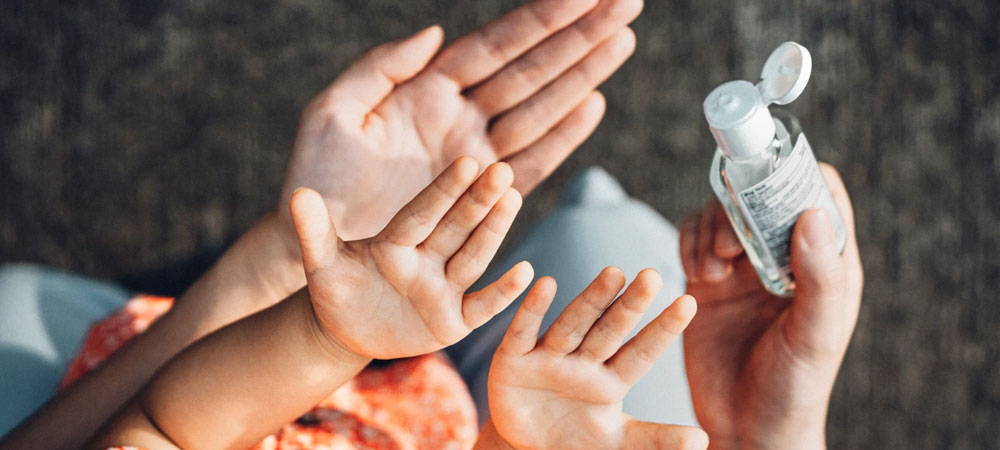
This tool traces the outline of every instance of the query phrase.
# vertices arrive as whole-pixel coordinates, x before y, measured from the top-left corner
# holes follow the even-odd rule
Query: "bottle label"
[[[738,202],[745,215],[751,219],[751,228],[765,243],[776,265],[784,273],[790,273],[790,247],[793,227],[800,214],[808,209],[824,207],[837,230],[838,247],[842,250],[846,239],[841,218],[823,178],[810,145],[803,133],[782,165],[773,173],[757,184],[740,192],[738,196]]]

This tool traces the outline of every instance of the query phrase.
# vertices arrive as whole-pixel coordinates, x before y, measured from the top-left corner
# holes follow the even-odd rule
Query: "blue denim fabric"
[[[130,297],[128,292],[112,284],[84,278],[29,264],[10,264],[0,267],[0,436],[5,434],[49,398],[55,391],[67,365],[76,354],[91,323],[104,317],[121,306]]]

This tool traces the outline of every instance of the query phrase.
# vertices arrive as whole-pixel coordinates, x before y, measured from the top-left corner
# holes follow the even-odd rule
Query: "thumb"
[[[298,188],[291,196],[289,207],[292,220],[301,247],[304,270],[307,275],[328,264],[336,255],[341,241],[337,235],[325,203],[321,195],[312,189],[304,188]]]
[[[788,326],[793,327],[789,336],[802,340],[805,349],[818,350],[826,349],[835,350],[840,340],[838,331],[843,321],[848,319],[844,313],[846,283],[844,266],[836,242],[834,227],[827,212],[821,208],[807,211],[800,216],[793,231],[791,258],[792,268],[795,278],[795,298],[792,304]]]
[[[342,73],[321,98],[336,105],[337,113],[353,125],[362,126],[366,116],[388,96],[396,86],[410,79],[426,67],[443,42],[443,31],[440,26],[434,25],[404,39],[383,44],[370,50]]]
[[[645,422],[632,419],[626,425],[624,449],[661,449],[702,450],[707,449],[709,442],[707,434],[701,428]]]

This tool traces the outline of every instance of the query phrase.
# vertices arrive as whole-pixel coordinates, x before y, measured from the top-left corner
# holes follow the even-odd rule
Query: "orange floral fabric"
[[[415,450],[446,449],[469,449],[474,445],[478,432],[476,413],[472,399],[462,380],[446,357],[438,353],[394,362],[384,367],[369,367],[310,411],[255,446],[251,450],[314,449],[330,450],[381,449]],[[121,309],[91,328],[80,352],[70,365],[62,383],[64,388],[109,356],[131,338],[141,333],[172,306],[174,299],[141,295],[132,299]],[[114,447],[123,450],[137,450],[133,447]]]

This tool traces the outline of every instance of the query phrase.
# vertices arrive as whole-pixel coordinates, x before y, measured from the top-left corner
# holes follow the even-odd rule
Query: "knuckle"
[[[549,33],[557,31],[560,27],[559,18],[554,14],[550,14],[546,13],[546,10],[537,3],[531,3],[528,9],[528,13],[531,17],[537,23]]]
[[[647,306],[636,300],[629,298],[621,300],[622,306],[626,313],[632,316],[641,315],[645,313]],[[651,295],[643,295],[643,297],[649,297],[656,294],[654,293]]]
[[[641,12],[644,6],[643,0],[618,0],[613,2],[609,11],[610,16],[615,17],[626,18],[630,20],[638,16]]]
[[[557,335],[561,336],[568,340],[575,340],[583,335],[578,328],[570,325],[564,322],[557,321],[558,326]]]
[[[579,357],[587,360],[594,361],[598,361],[604,359],[596,353],[594,349],[593,349],[588,346],[583,346],[578,349],[575,352]]]
[[[656,321],[659,330],[670,335],[675,336],[681,334],[684,330],[686,328],[687,322],[678,317],[670,316],[663,320]]]
[[[520,341],[528,341],[535,338],[534,334],[530,330],[525,327],[511,327],[511,335],[516,339]]]
[[[827,265],[823,270],[819,270],[812,274],[816,284],[823,291],[836,292],[843,291],[845,287],[846,273],[841,263]]]
[[[530,86],[542,86],[546,84],[550,81],[550,77],[549,62],[545,60],[541,60],[537,57],[530,57],[518,63],[513,69],[516,76]]]
[[[657,359],[657,355],[652,352],[649,348],[645,347],[638,347],[634,350],[633,355],[634,359],[638,362],[645,365],[651,365],[655,363]]]
[[[481,208],[487,208],[492,206],[495,202],[496,196],[493,194],[502,187],[490,180],[488,180],[484,183],[477,183],[469,192],[470,199],[472,200],[473,204]]]

